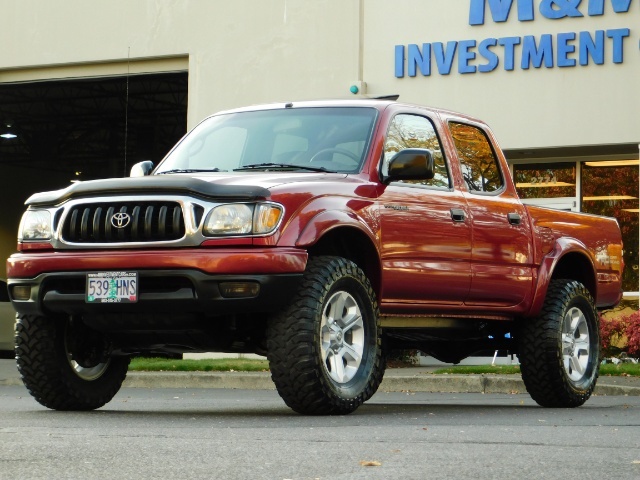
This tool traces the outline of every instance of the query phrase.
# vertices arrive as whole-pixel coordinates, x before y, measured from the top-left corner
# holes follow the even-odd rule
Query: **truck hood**
[[[270,194],[269,189],[279,185],[296,182],[335,181],[344,178],[345,174],[330,173],[266,172],[244,172],[242,173],[221,173],[192,175],[188,174],[154,175],[145,177],[105,179],[75,183],[62,190],[38,193],[31,196],[24,204],[35,206],[52,206],[73,198],[130,194],[179,194],[211,199],[218,199],[226,201],[251,201],[268,198]]]
[[[195,178],[218,185],[242,187],[260,187],[268,190],[277,186],[285,185],[290,183],[338,181],[346,177],[346,174],[340,173],[323,173],[301,172],[244,172],[242,173],[224,173],[212,174],[204,176],[195,176]]]

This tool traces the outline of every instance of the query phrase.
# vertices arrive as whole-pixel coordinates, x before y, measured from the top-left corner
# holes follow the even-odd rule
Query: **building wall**
[[[496,23],[487,7],[483,25],[470,25],[471,8],[486,4],[488,0],[263,0],[206,1],[100,0],[89,2],[81,0],[0,0],[0,43],[6,47],[0,57],[0,82],[20,80],[29,71],[53,65],[88,65],[103,73],[99,64],[165,57],[187,57],[190,76],[189,127],[211,112],[245,104],[350,95],[349,88],[355,81],[365,81],[369,94],[400,94],[402,100],[459,110],[485,119],[492,125],[505,149],[639,142],[636,113],[640,110],[640,95],[636,94],[640,78],[640,0],[631,0],[627,13],[614,13],[611,0],[583,0],[578,7],[557,13],[558,19],[547,18],[539,8],[556,3],[543,0],[514,0],[507,21]],[[514,48],[515,69],[505,70],[504,48],[498,45],[492,49],[499,58],[498,67],[487,73],[459,73],[458,61],[464,49],[476,58],[465,62],[465,68],[478,68],[489,63],[480,52],[480,43],[486,39],[533,37],[538,43],[544,34],[553,37],[553,67],[521,69],[522,43]],[[395,77],[395,47],[458,42],[451,74],[441,75],[433,58],[431,76]],[[564,55],[566,61],[579,63],[580,33],[612,32],[628,28],[628,36],[617,40],[621,43],[622,63],[614,63],[614,38],[604,37],[604,64],[558,68],[558,34],[575,33],[576,39],[566,43],[576,51]],[[533,21],[518,21],[518,8],[532,6]],[[603,15],[589,15],[589,8],[604,4]],[[475,48],[461,41],[475,40]],[[491,3],[509,5],[509,0]]]
[[[358,85],[360,93],[375,95],[400,94],[401,100],[461,111],[485,119],[493,128],[503,148],[512,150],[640,144],[638,117],[640,109],[640,0],[584,0],[577,2],[553,2],[546,0],[213,0],[0,0],[0,45],[0,83],[83,76],[96,76],[189,69],[188,125],[189,129],[211,112],[243,105],[317,98],[353,96],[349,87]],[[14,219],[0,221],[0,257],[5,257],[15,247]],[[522,61],[525,44],[543,45],[547,39],[551,48],[538,60]],[[588,56],[581,50],[587,39],[595,42],[602,35],[602,50]],[[501,43],[514,42],[512,70],[508,65],[509,56]],[[0,163],[0,176],[8,177],[9,171]],[[28,195],[15,191],[21,203]],[[624,158],[638,159],[637,151]]]
[[[364,19],[365,32],[364,75],[372,90],[400,92],[407,101],[424,103],[465,112],[482,118],[491,124],[504,148],[534,148],[560,146],[638,142],[640,138],[637,119],[640,103],[637,87],[640,83],[640,0],[631,0],[628,13],[614,13],[609,0],[604,1],[604,15],[592,16],[588,14],[589,5],[598,1],[582,0],[577,11],[566,12],[583,16],[549,19],[540,13],[540,7],[551,2],[538,0],[514,0],[506,22],[494,22],[489,8],[485,8],[485,24],[470,25],[471,7],[485,4],[486,0],[403,0],[391,2],[383,0],[367,0]],[[433,57],[430,76],[424,76],[419,70],[414,77],[395,78],[394,73],[394,45],[404,45],[407,53],[409,43],[418,45],[424,53],[423,44],[432,44],[432,57],[436,42],[458,42],[451,74],[441,75]],[[614,32],[618,29],[630,29],[629,36],[622,39],[623,63],[613,63],[613,40],[605,36],[603,65],[579,66],[579,31],[593,34],[599,30]],[[550,34],[553,42],[553,68],[546,67],[522,69],[523,37],[533,36],[538,43],[544,34]],[[479,53],[481,41],[490,38],[511,38],[520,39],[521,43],[515,47],[514,71],[505,70],[504,48],[498,45],[492,48],[501,61],[495,70],[485,73],[477,72],[478,67],[489,62]],[[577,51],[566,56],[578,64],[574,67],[557,67],[561,56],[557,53],[558,33],[576,33],[576,40],[569,42]],[[461,56],[463,41],[474,40],[477,47],[467,50],[477,58],[464,63],[466,67],[476,67],[476,73],[459,73],[458,61]],[[517,8],[531,2],[534,21],[519,21]]]
[[[172,56],[188,56],[190,80],[189,127],[208,114],[218,110],[248,104],[304,98],[325,97],[348,93],[349,82],[357,77],[359,60],[359,2],[336,0],[259,0],[209,1],[101,0],[89,2],[78,0],[28,0],[17,2],[2,0],[0,6],[4,12],[0,19],[0,43],[14,47],[0,57],[0,82],[21,79],[21,70],[52,65],[91,64],[98,66],[102,62],[115,62]]]

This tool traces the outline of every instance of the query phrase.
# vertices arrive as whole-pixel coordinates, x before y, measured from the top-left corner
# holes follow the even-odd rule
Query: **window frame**
[[[507,181],[500,161],[490,135],[484,127],[465,120],[456,118],[447,120],[447,125],[451,138],[452,145],[457,157],[462,181],[462,187],[470,194],[485,196],[496,196],[502,194],[507,188]],[[467,182],[464,178],[463,169],[463,164],[451,126],[453,124],[457,124],[473,128],[482,133],[483,136],[487,142],[500,178],[501,186],[495,190],[491,191],[482,191],[472,190]]]
[[[396,112],[388,123],[385,133],[381,156],[379,163],[378,170],[379,178],[383,179],[383,170],[386,153],[386,147],[389,136],[389,132],[396,119],[401,116],[409,116],[421,118],[428,122],[431,126],[439,146],[442,157],[442,161],[446,171],[448,183],[448,187],[432,185],[427,185],[415,183],[408,183],[404,181],[394,181],[389,183],[390,186],[398,186],[410,188],[415,188],[432,190],[442,192],[450,192],[454,190],[455,183],[453,177],[446,150],[443,146],[443,142],[436,126],[436,122],[430,117],[422,113],[410,112]],[[408,148],[422,148],[420,147],[405,147],[401,151]]]

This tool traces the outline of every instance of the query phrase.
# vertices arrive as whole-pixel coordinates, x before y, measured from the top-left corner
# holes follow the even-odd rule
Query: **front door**
[[[461,305],[466,298],[470,287],[471,234],[469,213],[463,193],[453,190],[450,173],[432,121],[423,115],[398,114],[392,120],[386,137],[383,169],[394,154],[406,148],[428,148],[433,152],[436,173],[433,179],[393,182],[387,186],[379,198],[383,279],[382,308],[394,306],[406,310],[432,305]]]

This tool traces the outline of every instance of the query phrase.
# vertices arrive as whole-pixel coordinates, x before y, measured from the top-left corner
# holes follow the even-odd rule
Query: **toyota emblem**
[[[129,214],[122,212],[118,212],[112,216],[110,221],[112,226],[119,229],[125,228],[130,222],[131,218]]]

